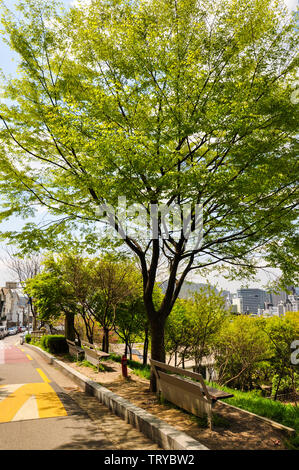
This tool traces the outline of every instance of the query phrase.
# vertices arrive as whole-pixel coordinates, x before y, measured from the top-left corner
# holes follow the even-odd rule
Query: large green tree
[[[293,231],[296,199],[296,141],[298,109],[291,97],[297,62],[296,18],[291,19],[279,1],[265,0],[147,0],[93,0],[63,13],[53,1],[25,0],[19,4],[18,20],[5,8],[2,20],[8,44],[20,55],[19,77],[6,82],[0,112],[2,121],[0,159],[1,193],[6,195],[2,218],[14,215],[29,216],[42,204],[57,219],[46,228],[28,223],[21,233],[6,233],[24,247],[47,246],[71,229],[82,229],[82,239],[88,244],[96,243],[95,225],[101,219],[95,208],[100,204],[107,204],[107,214],[116,229],[121,232],[121,220],[108,208],[117,206],[119,195],[126,197],[128,206],[139,203],[149,216],[151,206],[162,203],[168,208],[175,204],[182,210],[188,204],[204,206],[202,244],[191,247],[182,229],[163,238],[163,217],[155,221],[155,236],[139,237],[123,232],[123,243],[139,258],[143,279],[143,296],[151,330],[151,354],[153,359],[165,361],[164,326],[187,275],[194,270],[215,266],[228,267],[231,275],[253,273],[267,253],[270,264],[279,267],[279,262],[291,273],[296,263],[284,263],[285,241]],[[153,291],[162,259],[168,262],[167,288],[159,308],[153,304]],[[192,208],[191,218],[194,229],[195,217]]]

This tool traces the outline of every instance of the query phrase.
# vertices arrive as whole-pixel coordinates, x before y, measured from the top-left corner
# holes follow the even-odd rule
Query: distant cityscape
[[[225,298],[226,307],[231,309],[232,312],[236,314],[248,314],[264,316],[281,316],[288,312],[292,312],[299,311],[299,287],[290,286],[288,288],[288,292],[282,291],[278,293],[270,292],[257,288],[239,288],[236,293],[225,290],[220,291]],[[193,293],[208,288],[207,284],[190,282],[188,280],[182,287],[179,297],[182,298],[191,298]],[[161,287],[165,292],[167,284],[163,283]],[[220,293],[215,287],[215,292]]]
[[[292,286],[288,288],[288,292],[282,291],[278,293],[268,292],[262,289],[254,288],[239,288],[235,294],[227,290],[221,291],[221,295],[225,297],[225,303],[226,307],[236,314],[245,314],[261,316],[282,316],[287,312],[294,312],[299,311],[299,288]],[[0,325],[8,327],[19,326],[27,326],[32,324],[32,314],[29,300],[17,282],[6,282],[5,287],[0,287]],[[189,282],[185,282],[182,287],[179,298],[191,298],[193,293],[208,289],[208,284]],[[163,282],[160,286],[165,293],[167,284]],[[214,287],[215,292],[219,294],[219,290]]]

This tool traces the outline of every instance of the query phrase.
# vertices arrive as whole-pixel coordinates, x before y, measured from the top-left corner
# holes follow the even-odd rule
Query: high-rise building
[[[260,309],[264,309],[265,303],[269,301],[269,294],[265,291],[261,289],[253,288],[242,288],[237,290],[237,299],[241,299],[236,302],[240,305],[240,313],[251,314],[257,314]]]

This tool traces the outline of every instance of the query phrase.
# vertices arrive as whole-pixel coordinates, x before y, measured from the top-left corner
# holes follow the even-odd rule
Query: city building
[[[265,291],[261,289],[253,288],[242,288],[237,290],[237,296],[233,300],[233,304],[237,305],[238,313],[249,314],[257,314],[260,309],[265,309],[265,303],[269,302],[269,294]]]
[[[258,315],[266,316],[283,316],[287,312],[299,312],[299,288],[289,287],[288,292],[282,291],[278,293],[270,293],[270,302],[265,304],[265,309],[259,309]]]
[[[18,283],[14,282],[6,282],[6,286],[0,288],[0,325],[4,325],[8,328],[14,326],[28,325],[28,323],[32,323],[32,317],[29,303],[28,299],[24,294],[22,288],[18,287]]]

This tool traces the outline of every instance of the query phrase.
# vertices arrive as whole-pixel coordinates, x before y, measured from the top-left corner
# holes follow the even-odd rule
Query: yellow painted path
[[[32,383],[10,384],[0,386],[0,423],[5,423],[13,421],[20,421],[30,419],[47,418],[67,416],[67,413],[59,397],[50,384],[51,380],[47,376],[40,368],[36,368],[43,382],[38,383]],[[26,353],[27,358],[32,362],[32,358]]]

